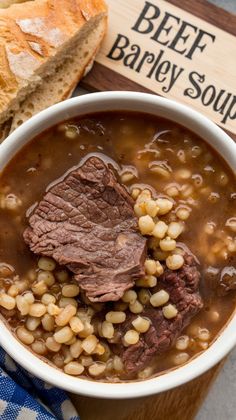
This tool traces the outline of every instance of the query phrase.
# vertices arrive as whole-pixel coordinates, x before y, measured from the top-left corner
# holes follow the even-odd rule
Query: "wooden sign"
[[[106,73],[109,84],[106,89],[116,89],[116,76],[113,72],[125,78],[122,89],[126,89],[125,85],[129,86],[130,82],[134,83],[131,89],[136,91],[135,84],[140,85],[145,89],[138,89],[152,92],[191,106],[230,132],[236,134],[236,38],[233,34],[236,27],[236,16],[234,28],[229,33],[164,0],[107,0],[109,8],[109,24],[108,33],[95,61],[113,73]],[[95,70],[87,81],[96,78],[96,65]],[[220,23],[221,17],[219,13],[218,18]],[[223,18],[225,12],[222,10]],[[198,1],[194,3],[202,3]]]

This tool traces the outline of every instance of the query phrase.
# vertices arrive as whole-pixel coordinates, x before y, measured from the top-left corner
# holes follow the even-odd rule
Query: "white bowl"
[[[20,149],[33,138],[44,130],[64,120],[77,116],[101,111],[122,110],[140,111],[166,118],[181,124],[197,134],[218,151],[235,173],[236,169],[236,144],[222,130],[209,120],[195,111],[178,103],[149,94],[128,92],[104,92],[77,97],[55,105],[33,117],[16,130],[0,147],[0,172],[16,153]],[[77,394],[82,394],[92,397],[115,398],[134,398],[159,393],[178,386],[199,376],[221,360],[232,348],[236,343],[236,313],[213,344],[201,354],[186,364],[154,378],[138,382],[126,383],[105,383],[71,377],[44,362],[34,355],[17,340],[6,326],[3,321],[0,321],[0,343],[13,359],[34,375],[54,385]]]

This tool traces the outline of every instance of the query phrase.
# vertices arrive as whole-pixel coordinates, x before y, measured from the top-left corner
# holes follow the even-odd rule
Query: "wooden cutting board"
[[[190,420],[194,418],[207,394],[209,389],[223,365],[223,361],[200,377],[182,386],[167,392],[153,396],[136,399],[118,400],[95,399],[73,395],[71,395],[72,400],[77,408],[82,420]]]
[[[213,35],[217,34],[219,44],[218,48],[219,56],[208,60],[213,52],[210,48],[205,58],[206,65],[199,70],[199,62],[197,53],[190,64],[191,69],[197,68],[198,73],[204,75],[214,87],[217,92],[222,88],[231,95],[231,101],[234,97],[236,80],[235,62],[236,58],[234,54],[236,51],[232,45],[236,46],[236,21],[236,16],[212,5],[204,0],[170,0],[166,2],[162,0],[151,0],[147,3],[143,0],[128,0],[107,0],[113,14],[111,25],[104,45],[91,72],[81,83],[83,87],[90,91],[121,90],[152,92],[184,102],[208,116],[226,130],[236,139],[236,103],[231,110],[232,118],[226,118],[226,122],[222,123],[220,115],[212,111],[213,103],[208,106],[202,107],[203,104],[181,96],[184,86],[179,85],[172,95],[161,91],[162,87],[160,83],[152,84],[142,75],[136,76],[130,67],[122,68],[120,61],[109,60],[107,56],[116,37],[117,33],[131,35],[127,34],[126,15],[121,20],[122,12],[122,5],[126,4],[128,21],[132,21],[130,15],[135,14],[137,3],[141,11],[146,4],[150,3],[160,9],[160,19],[166,13],[172,14],[178,18],[184,20],[196,27],[201,28]],[[185,385],[164,393],[154,396],[130,400],[106,400],[74,396],[72,398],[83,420],[190,420],[194,418],[224,362],[222,362],[198,378]],[[180,53],[175,64],[184,67],[184,57]],[[143,42],[141,36],[133,39],[133,43]],[[144,42],[146,48],[151,47],[148,37]],[[225,58],[220,57],[224,50],[228,51]],[[155,9],[150,7],[150,12],[154,13]],[[176,6],[185,12],[180,13]],[[209,95],[214,89],[209,88]],[[179,26],[174,28],[177,32]],[[161,42],[165,42],[163,37]],[[156,46],[156,50],[160,47]]]

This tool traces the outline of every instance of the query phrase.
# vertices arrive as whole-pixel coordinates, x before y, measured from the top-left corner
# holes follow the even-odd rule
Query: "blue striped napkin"
[[[75,408],[65,392],[46,383],[30,374],[11,359],[7,353],[0,347],[0,420],[79,420],[78,414]]]

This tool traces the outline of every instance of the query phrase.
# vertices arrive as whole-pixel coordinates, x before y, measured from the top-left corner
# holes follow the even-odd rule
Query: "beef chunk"
[[[137,221],[133,209],[133,200],[122,185],[118,183],[112,170],[99,157],[89,157],[82,166],[71,171],[63,180],[52,186],[38,205],[29,219],[29,226],[24,233],[24,239],[34,253],[45,256],[53,257],[59,264],[65,265],[74,273],[77,280],[89,299],[95,302],[115,301],[122,297],[125,291],[134,285],[134,281],[144,274],[144,262],[146,254],[146,240],[137,232]]]
[[[120,354],[123,360],[127,372],[130,376],[134,376],[137,372],[141,370],[150,362],[153,357],[166,351],[170,348],[183,329],[190,323],[191,319],[203,306],[201,298],[198,292],[198,288],[200,276],[194,261],[190,255],[185,256],[185,264],[180,270],[173,272],[166,268],[163,274],[159,279],[158,289],[164,289],[170,294],[170,303],[174,304],[178,310],[177,316],[169,320],[164,317],[161,308],[157,308],[149,307],[145,309],[141,315],[150,319],[152,324],[146,333],[140,335],[140,339],[137,344],[126,347],[118,345],[114,345],[114,351]],[[124,324],[122,324],[120,334],[123,336],[126,331],[133,327],[131,323],[136,316],[132,314],[129,314]]]

